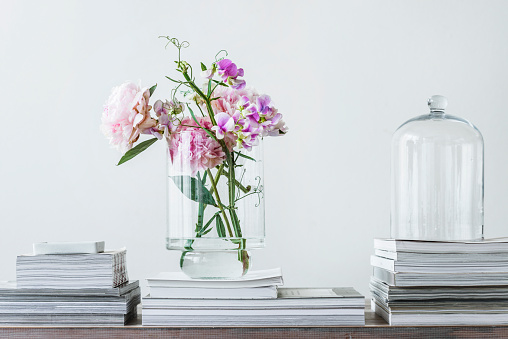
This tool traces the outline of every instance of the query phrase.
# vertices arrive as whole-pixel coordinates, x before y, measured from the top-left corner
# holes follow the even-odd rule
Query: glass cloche
[[[391,237],[401,239],[430,240],[483,240],[484,212],[483,208],[484,192],[484,178],[483,169],[484,149],[483,138],[479,130],[467,120],[446,114],[447,98],[436,94],[428,100],[429,114],[416,117],[406,122],[397,129],[392,138],[392,155],[391,172],[392,190],[391,213]]]

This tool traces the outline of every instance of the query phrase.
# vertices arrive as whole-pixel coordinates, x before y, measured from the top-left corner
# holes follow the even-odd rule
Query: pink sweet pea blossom
[[[207,69],[209,70],[205,70],[201,72],[201,76],[204,78],[208,79],[212,79],[215,72],[215,69]]]
[[[257,98],[257,106],[259,114],[264,117],[270,116],[272,112],[271,98],[267,95],[261,95],[261,96]]]
[[[232,88],[241,90],[241,89],[245,88],[246,84],[244,80],[237,78],[244,76],[244,70],[241,68],[237,68],[236,64],[234,64],[231,60],[227,59],[222,59],[216,63],[218,69],[218,73],[221,77],[224,82],[230,84]]]
[[[228,132],[232,132],[235,128],[235,122],[234,118],[225,113],[222,112],[215,115],[215,119],[217,123],[217,125],[212,127],[211,130],[216,132],[216,135],[218,139],[224,139],[225,134]]]
[[[288,128],[285,124],[285,122],[281,119],[279,119],[277,123],[271,127],[271,128],[268,132],[268,136],[278,136],[283,135],[287,133],[289,129]]]
[[[155,135],[160,139],[162,137],[161,134],[168,138],[170,133],[174,133],[176,131],[177,125],[178,120],[176,116],[184,111],[185,107],[182,103],[178,102],[174,103],[172,100],[163,102],[161,100],[157,100],[154,104],[154,110],[158,119],[158,125],[156,128],[159,136]]]
[[[260,95],[254,90],[250,88],[245,88],[241,90],[237,90],[232,88],[218,86],[212,96],[220,98],[211,102],[213,111],[217,114],[223,112],[232,117],[236,125],[232,133],[226,133],[227,136],[231,135],[236,136],[236,146],[240,148],[251,149],[251,147],[257,145],[261,138],[267,136],[278,136],[287,133],[288,129],[282,119],[282,115],[278,111],[271,103],[271,98],[267,95]]]
[[[234,78],[230,78],[229,80],[229,84],[230,82],[232,88],[239,89],[243,89],[246,85],[246,84],[245,80],[241,79]]]

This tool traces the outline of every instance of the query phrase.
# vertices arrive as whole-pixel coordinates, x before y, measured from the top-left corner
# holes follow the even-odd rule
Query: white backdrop
[[[508,101],[508,1],[281,1],[0,1],[0,157],[0,280],[14,280],[16,255],[31,251],[33,241],[105,240],[108,248],[127,247],[130,278],[142,280],[159,272],[178,269],[178,254],[165,251],[165,154],[162,142],[129,163],[116,167],[120,154],[111,149],[99,130],[102,107],[112,88],[126,80],[141,81],[144,87],[159,83],[155,98],[168,97],[171,85],[163,76],[172,74],[176,49],[166,49],[159,35],[170,35],[191,42],[185,57],[197,67],[200,61],[211,62],[218,50],[227,49],[235,63],[244,68],[246,83],[271,96],[290,128],[289,135],[265,141],[265,171],[267,248],[253,253],[254,268],[282,267],[287,286],[353,286],[367,295],[373,237],[389,237],[389,177],[391,133],[402,123],[413,116],[427,113],[426,99],[435,93],[449,97],[449,113],[469,119],[482,131],[485,141],[485,225],[486,237],[508,236],[506,223],[508,156]]]

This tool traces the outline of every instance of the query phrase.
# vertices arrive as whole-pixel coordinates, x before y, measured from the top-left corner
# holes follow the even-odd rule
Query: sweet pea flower
[[[179,102],[168,101],[162,102],[161,100],[157,100],[154,104],[154,110],[158,119],[158,123],[157,130],[159,133],[159,135],[154,134],[156,137],[161,138],[160,134],[164,135],[167,139],[170,133],[174,133],[176,131],[177,125],[178,120],[177,115],[181,113],[186,109],[183,103]]]
[[[244,71],[242,68],[238,68],[230,59],[222,59],[216,63],[218,69],[218,73],[221,77],[224,82],[230,84],[232,88],[240,90],[246,87],[246,82],[241,79],[236,78],[244,76]]]
[[[232,117],[225,113],[222,112],[215,115],[215,120],[216,118],[217,125],[212,127],[211,130],[216,132],[216,135],[218,139],[223,139],[226,133],[228,132],[232,132],[235,128],[235,121]]]
[[[226,139],[234,140],[236,147],[243,148],[249,150],[258,143],[260,138],[267,136],[278,136],[286,134],[288,129],[282,119],[282,115],[278,111],[272,104],[271,98],[267,95],[260,95],[252,88],[245,88],[241,90],[237,90],[231,87],[218,86],[214,91],[213,96],[219,98],[211,103],[213,111],[217,114],[222,112],[227,114],[232,117],[235,123],[235,129],[230,133],[226,133]]]
[[[261,135],[261,129],[258,123],[254,122],[249,119],[242,119],[237,123],[242,127],[237,133],[238,137],[237,142],[237,147],[246,149],[251,151],[251,148],[259,143],[259,138]]]
[[[228,82],[233,88],[237,89],[241,89],[245,88],[246,84],[245,80],[241,79],[234,78],[230,78]]]
[[[163,114],[168,114],[169,112],[167,108],[168,107],[165,107],[163,102],[161,100],[157,100],[153,106],[155,114],[156,112],[157,117],[159,117]]]
[[[245,95],[243,95],[239,101],[238,104],[239,109],[243,111],[244,110],[249,108],[250,106],[251,108],[250,98]]]
[[[239,148],[243,148],[249,151],[251,150],[253,146],[257,146],[259,143],[259,137],[258,139],[256,135],[250,135],[246,136],[243,136],[238,138],[237,141],[237,147]]]
[[[178,120],[175,116],[171,115],[162,115],[159,119],[159,127],[158,125],[159,130],[162,134],[164,137],[168,138],[171,133],[175,133],[178,126]]]
[[[221,77],[224,82],[226,82],[229,76],[230,77],[237,77],[238,75],[238,69],[236,65],[229,59],[222,59],[216,63],[218,67],[218,73]]]
[[[282,114],[278,113],[272,119],[268,119],[264,121],[260,124],[261,126],[262,131],[262,135],[265,136],[269,135],[269,133],[273,131],[279,122],[282,118]]]
[[[235,124],[234,130],[232,131],[237,132],[241,129],[241,126],[238,124],[241,119],[242,119],[242,115],[240,111],[236,111],[233,115],[232,118]]]
[[[271,98],[267,95],[261,95],[261,96],[257,98],[257,106],[259,114],[264,117],[270,116],[272,112]]]
[[[249,118],[250,123],[256,125],[259,123],[260,119],[259,113],[257,112],[250,112],[245,115],[245,116],[248,120]]]
[[[213,69],[208,69],[201,72],[201,76],[204,78],[209,79],[213,78],[214,72],[215,74],[215,69],[211,68]]]
[[[212,79],[214,75],[217,70],[217,67],[215,63],[214,62],[210,68],[205,70],[201,72],[201,77],[208,79]]]
[[[283,135],[287,133],[289,129],[288,128],[285,124],[285,123],[281,118],[272,128],[272,130],[268,132],[268,136],[279,136]]]
[[[179,102],[175,103],[171,100],[171,101],[166,100],[165,102],[160,101],[162,100],[157,100],[154,104],[154,110],[158,118],[159,116],[166,114],[177,114],[182,113],[185,109],[185,108],[184,104]]]

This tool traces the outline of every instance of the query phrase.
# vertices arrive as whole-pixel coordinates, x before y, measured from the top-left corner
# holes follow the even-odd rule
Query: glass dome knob
[[[428,101],[428,105],[432,113],[433,112],[444,112],[444,111],[447,106],[448,102],[446,97],[439,95],[433,95]]]

